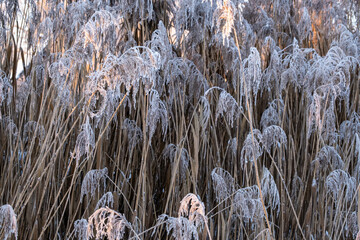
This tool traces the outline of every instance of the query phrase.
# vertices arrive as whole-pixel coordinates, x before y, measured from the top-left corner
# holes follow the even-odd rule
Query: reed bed
[[[341,1],[191,0],[0,0],[0,182],[0,239],[262,239],[355,239],[359,231],[360,131],[360,17],[360,2],[352,0]]]

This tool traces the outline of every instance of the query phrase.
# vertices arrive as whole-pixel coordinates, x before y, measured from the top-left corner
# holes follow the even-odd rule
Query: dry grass
[[[0,147],[2,157],[0,167],[0,239],[122,239],[355,239],[359,229],[358,203],[360,172],[360,81],[359,3],[351,0],[328,3],[324,1],[251,1],[244,3],[236,0],[212,1],[175,0],[41,1],[24,0],[20,1],[0,1]]]

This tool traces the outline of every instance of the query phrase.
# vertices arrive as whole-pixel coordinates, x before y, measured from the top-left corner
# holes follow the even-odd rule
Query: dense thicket
[[[0,238],[37,239],[327,239],[355,239],[359,230],[360,216],[358,212],[360,173],[360,5],[358,1],[316,0],[274,0],[78,0],[0,0]]]

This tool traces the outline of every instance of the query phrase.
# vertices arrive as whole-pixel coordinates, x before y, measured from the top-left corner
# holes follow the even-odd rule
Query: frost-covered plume
[[[0,232],[3,232],[4,234],[4,240],[5,240],[13,234],[14,234],[16,239],[17,239],[18,233],[17,221],[16,217],[17,217],[11,205],[7,204],[6,205],[2,205],[0,208]]]
[[[301,42],[306,39],[309,39],[309,41],[312,37],[312,24],[310,16],[307,8],[305,7],[302,8],[302,13],[301,18],[298,24],[298,27],[300,34],[299,33],[300,41]]]
[[[31,78],[29,77],[28,76],[25,80],[25,77],[23,77],[16,80],[17,88],[17,92],[15,100],[16,108],[16,112],[19,113],[23,110],[28,100],[28,98],[32,89],[31,88],[31,82],[30,84]]]
[[[355,136],[356,141],[355,148],[355,155],[357,156],[357,160],[355,161],[357,161],[354,171],[354,176],[358,181],[360,177],[360,138],[359,134],[356,133]]]
[[[58,98],[62,104],[67,105],[71,102],[70,101],[69,97],[71,92],[70,87],[71,89],[70,83],[71,75],[73,68],[71,53],[70,51],[66,51],[59,59],[51,64],[48,68],[49,77],[50,77],[57,91]]]
[[[88,223],[86,219],[78,219],[80,220],[76,220],[74,224],[74,232],[76,239],[81,240],[88,240],[89,238],[87,231]]]
[[[73,154],[73,156],[78,162],[82,156],[86,154],[89,155],[91,148],[95,148],[95,135],[91,126],[89,122],[89,118],[87,117],[85,122],[81,127],[81,131],[78,136],[76,142],[75,148]]]
[[[281,99],[276,99],[269,103],[269,104],[268,108],[264,111],[261,117],[260,126],[264,129],[269,126],[274,125],[280,125],[283,114],[284,106],[283,100]]]
[[[211,177],[213,182],[214,192],[215,192],[217,201],[220,202],[228,198],[232,194],[235,192],[235,181],[229,172],[219,167],[213,169],[211,173]]]
[[[310,62],[307,57],[308,55],[312,55],[314,60],[318,58],[317,53],[312,49],[303,49],[299,47],[298,41],[294,38],[292,46],[293,50],[292,54],[284,54],[283,58],[283,65],[286,69],[281,75],[280,92],[286,88],[290,84],[291,84],[300,90],[305,83],[304,79],[310,67]]]
[[[162,157],[168,158],[172,161],[173,165],[177,160],[177,156],[179,159],[179,170],[181,178],[182,179],[184,179],[186,175],[186,171],[188,170],[189,164],[191,158],[187,150],[187,149],[184,148],[179,146],[180,145],[177,146],[173,144],[168,144],[163,151],[162,155],[164,156]]]
[[[187,93],[191,99],[192,97],[199,98],[202,91],[206,91],[208,88],[208,84],[205,78],[192,61],[181,58],[173,58],[167,62],[164,71],[164,79],[167,86],[169,86],[168,90],[169,100],[167,101],[170,106],[178,95],[183,96]]]
[[[18,129],[16,125],[12,119],[11,120],[10,116],[7,116],[0,120],[2,120],[2,125],[5,129],[5,133],[9,136],[7,137],[12,137],[14,138],[18,136]]]
[[[188,218],[180,217],[176,218],[174,217],[170,217],[165,214],[163,214],[158,217],[157,221],[157,225],[160,225],[164,223],[166,224],[166,229],[168,236],[171,232],[171,236],[176,240],[199,240],[199,238],[196,226],[190,222]]]
[[[254,160],[256,161],[263,153],[263,149],[261,145],[260,144],[262,141],[262,135],[260,131],[254,128],[253,133],[249,132],[244,142],[243,147],[241,151],[241,160],[242,166],[243,166],[249,162],[253,162]]]
[[[215,121],[217,122],[219,116],[225,117],[228,124],[233,128],[233,124],[240,116],[242,109],[238,104],[234,98],[227,92],[224,89],[220,94],[216,109]]]
[[[200,124],[203,130],[203,134],[204,132],[204,131],[207,127],[210,117],[211,111],[209,102],[205,96],[201,96],[199,101],[202,108],[201,114],[200,117]]]
[[[187,60],[186,62],[189,70],[189,74],[187,78],[187,80],[188,90],[190,98],[194,98],[198,99],[199,98],[202,91],[204,92],[209,88],[207,80],[194,63],[193,61]]]
[[[360,135],[360,117],[358,113],[354,111],[351,115],[350,118],[350,120],[346,120],[341,123],[340,128],[340,135],[341,139],[348,143],[351,141],[356,134]]]
[[[38,45],[36,46],[40,49],[44,48],[52,38],[53,36],[53,21],[48,17],[46,17],[40,24],[36,29],[36,41]]]
[[[215,33],[220,37],[216,37],[219,39],[223,39],[222,40],[223,45],[229,45],[229,39],[231,34],[234,27],[235,14],[236,8],[234,4],[231,0],[224,0],[223,2],[219,1],[217,1],[217,7],[215,11],[214,10],[213,18],[215,29]]]
[[[126,92],[129,96],[131,88],[134,105],[136,108],[136,98],[141,82],[144,86],[145,92],[146,95],[150,92],[151,88],[156,86],[156,74],[160,57],[159,54],[146,47],[137,46],[139,47],[133,47],[125,51],[120,57],[110,54],[107,55],[101,69],[90,74],[86,87],[85,93],[87,101],[90,101],[90,116],[98,121],[105,115],[108,120],[124,96],[124,95],[120,90],[122,86],[125,86]],[[127,97],[125,102],[129,105]]]
[[[141,128],[137,126],[135,121],[130,119],[126,118],[123,123],[122,129],[126,129],[125,130],[127,133],[129,144],[129,151],[130,151],[138,144],[142,142],[143,138],[143,134]]]
[[[65,28],[66,26],[66,32],[69,37],[73,37],[75,33],[79,30],[79,26],[81,27],[85,25],[87,20],[94,12],[91,2],[87,1],[76,1],[78,2],[73,2],[67,6],[67,13],[69,14],[65,14],[64,25]]]
[[[175,30],[176,44],[179,45],[187,38],[191,40],[196,43],[200,42],[202,38],[202,34],[198,34],[204,31],[203,26],[209,26],[211,17],[210,13],[212,9],[210,3],[197,0],[175,0],[171,5],[173,6],[174,22]]]
[[[187,63],[187,60],[185,60],[179,57],[169,60],[166,64],[164,70],[164,80],[166,85],[169,86],[169,99],[168,103],[172,104],[176,97],[176,95],[184,96],[186,91],[186,87],[189,76],[189,67]]]
[[[153,135],[155,132],[157,125],[157,123],[161,121],[162,125],[162,132],[164,136],[168,126],[168,115],[167,110],[165,105],[160,98],[159,94],[156,90],[152,89],[150,92],[149,102],[150,104],[147,115],[146,120],[146,128],[149,135],[149,142],[151,145],[151,140]]]
[[[347,99],[349,93],[350,81],[350,77],[351,73],[356,65],[356,61],[353,61],[353,58],[347,56],[340,47],[336,46],[332,46],[324,57],[321,57],[314,55],[313,63],[306,73],[305,80],[305,89],[309,97],[313,96],[312,95],[318,88],[327,86],[332,89],[334,98],[340,97],[343,99]]]
[[[274,125],[270,125],[272,126],[267,127],[263,130],[262,135],[261,141],[263,145],[263,147],[269,154],[270,152],[272,147],[275,146],[279,148],[282,146],[284,146],[286,148],[287,141],[287,137],[284,131],[281,127]]]
[[[350,32],[346,26],[342,25],[338,26],[338,27],[340,30],[340,37],[338,43],[335,43],[340,46],[345,53],[349,56],[353,56],[354,58],[358,58],[359,54],[357,45],[356,44],[356,40],[357,40],[353,33]]]
[[[291,189],[291,197],[293,200],[298,198],[298,194],[303,190],[304,186],[304,184],[302,180],[298,175],[297,173],[296,173],[292,180]]]
[[[110,40],[106,38],[109,33],[109,29],[110,30],[114,31],[114,24],[116,21],[116,19],[109,11],[101,10],[94,13],[86,24],[82,30],[82,34],[78,34],[78,38],[83,38],[83,45],[84,49],[91,44],[95,51],[99,52],[102,47],[103,47],[105,43],[104,40]]]
[[[325,184],[328,192],[331,193],[332,196],[335,202],[337,202],[341,196],[342,197],[347,201],[349,202],[351,201],[356,189],[356,181],[354,177],[352,177],[346,172],[340,169],[337,169],[333,171],[327,176]]]
[[[231,151],[232,156],[235,157],[237,156],[237,152],[238,142],[236,137],[231,139],[228,142],[227,149]]]
[[[88,82],[86,86],[85,93],[87,95],[89,107],[89,116],[96,121],[94,123],[98,123],[100,119],[104,114],[107,106],[110,104],[108,100],[108,93],[104,88],[94,85],[93,82]],[[94,125],[97,126],[97,124]]]
[[[273,177],[269,170],[265,167],[263,169],[263,176],[261,182],[261,189],[263,193],[263,195],[265,199],[270,205],[273,210],[277,209],[277,214],[279,214],[280,210],[280,198],[278,189]]]
[[[169,41],[166,29],[162,21],[160,21],[158,25],[158,29],[153,32],[151,37],[151,41],[146,42],[146,46],[150,48],[150,49],[159,53],[161,57],[160,62],[160,67],[164,67],[167,62],[174,57],[173,51]]]
[[[331,85],[322,85],[315,90],[312,101],[309,108],[308,131],[307,135],[309,139],[313,131],[318,130],[320,134],[324,139],[326,141],[334,142],[337,137],[336,119],[335,112],[335,102],[337,94],[335,88]]]
[[[117,86],[114,90],[110,89],[109,88],[106,92],[106,98],[107,102],[105,107],[104,114],[106,122],[110,122],[112,120],[117,125],[118,123],[116,119],[117,118],[112,118],[113,114],[118,107],[121,101],[122,101],[121,105],[123,108],[128,107],[131,113],[133,104],[132,106],[129,96],[124,93],[122,93],[120,87]]]
[[[312,163],[313,164],[319,164],[317,165],[322,169],[328,169],[328,168],[332,170],[341,169],[344,167],[344,163],[341,157],[338,153],[334,147],[328,146],[326,145],[318,152],[315,159]]]
[[[208,223],[207,222],[207,218],[205,212],[205,208],[204,204],[200,199],[199,197],[194,194],[190,193],[189,193],[181,200],[180,205],[178,212],[179,217],[181,217],[188,218],[190,222],[196,226],[198,229],[198,227],[202,228],[204,224]]]
[[[80,201],[82,202],[84,194],[85,195],[89,195],[87,196],[93,197],[96,191],[100,186],[102,182],[105,189],[106,182],[105,181],[107,176],[108,170],[107,168],[99,169],[98,169],[90,170],[85,176],[82,182],[81,189]]]
[[[239,189],[236,193],[233,201],[235,209],[239,217],[243,218],[246,221],[255,221],[264,217],[264,214],[261,201],[260,198],[260,194],[258,186],[254,185],[254,186]]]
[[[5,72],[3,72],[0,68],[0,107],[3,103],[7,103],[5,104],[8,105],[11,103],[12,98],[12,94],[13,90],[12,91],[12,86]],[[1,114],[0,116],[1,118]]]
[[[250,98],[250,96],[253,96],[255,104],[256,104],[256,98],[260,87],[262,75],[261,68],[261,61],[259,53],[257,49],[253,47],[251,47],[249,56],[245,59],[243,63],[244,71],[244,75],[245,79],[242,79],[242,90],[241,95],[243,96],[247,96],[247,98]]]
[[[269,68],[271,63],[270,62],[270,57],[273,52],[276,51],[276,43],[274,39],[270,36],[268,36],[263,40],[261,40],[261,48],[260,53],[262,64],[262,69],[266,69],[267,67]],[[278,55],[277,58],[278,62],[274,62],[275,64],[276,65],[277,65],[281,62],[278,61],[280,60]],[[277,66],[273,66],[275,67]],[[264,73],[265,75],[265,72]]]
[[[258,11],[258,13],[256,17],[256,20],[259,24],[256,26],[254,26],[254,30],[256,31],[258,40],[259,39],[264,39],[265,37],[270,35],[274,33],[275,29],[275,23],[271,16],[269,16],[265,10],[261,7],[260,7]],[[278,9],[280,9],[281,5],[276,7]]]
[[[28,121],[24,126],[23,135],[23,139],[29,141],[30,143],[31,139],[29,138],[37,138],[41,144],[45,137],[45,128],[40,124],[39,124],[35,121]],[[34,135],[31,135],[32,134]]]
[[[222,88],[218,87],[212,87],[208,89],[207,89],[202,97],[201,101],[200,102],[207,108],[205,114],[206,124],[210,116],[210,105],[207,99],[207,96],[215,90],[219,90],[220,91],[220,95],[218,100],[216,110],[215,119],[216,123],[219,116],[224,117],[230,126],[232,127],[234,122],[235,121],[239,118],[241,113],[243,110],[242,108],[232,96]]]
[[[55,85],[59,91],[63,89],[63,88],[67,86],[66,79],[67,81],[68,74],[70,74],[71,68],[71,56],[69,51],[66,51],[63,56],[61,56],[58,60],[51,64],[48,68],[49,75]]]
[[[112,209],[114,201],[114,200],[112,192],[108,192],[104,194],[97,203],[95,209],[96,210],[100,208],[107,207],[111,207]]]
[[[349,211],[346,211],[342,213],[343,221],[345,221],[345,228],[344,226],[345,235],[347,238],[358,239],[356,236],[359,231],[358,222],[357,211],[353,211],[349,213],[347,212]]]
[[[278,93],[280,87],[280,81],[279,80],[281,76],[281,72],[283,71],[283,67],[281,63],[281,58],[279,52],[281,50],[276,47],[276,43],[270,36],[266,37],[263,45],[262,46],[261,52],[262,68],[265,69],[262,76],[261,93],[266,89],[270,94],[274,89],[278,90],[276,92],[277,95],[282,95]]]
[[[124,237],[125,229],[126,227],[131,229],[131,224],[126,220],[125,216],[107,207],[105,208],[101,208],[97,210],[89,217],[88,222],[87,233],[90,239],[94,238],[99,239],[106,238],[110,240],[119,240]]]
[[[106,10],[102,9],[97,11],[90,17],[86,23],[80,30],[77,34],[75,42],[72,48],[73,54],[74,59],[76,59],[77,63],[81,63],[86,62],[93,66],[93,57],[98,57],[102,54],[110,54],[108,53],[116,54],[120,52],[123,47],[124,43],[124,37],[127,35],[123,29],[124,27],[124,20],[122,16],[114,11]]]
[[[195,194],[189,193],[184,197],[180,203],[180,205],[177,218],[169,216],[165,214],[160,215],[157,221],[157,226],[158,226],[164,223],[166,224],[166,228],[168,235],[172,231],[172,236],[177,240],[199,240],[198,229],[202,229],[204,225],[207,227],[207,218],[205,214],[205,208],[203,203]]]
[[[106,89],[108,88],[114,90],[116,87],[125,86],[127,93],[130,94],[130,90],[132,89],[133,102],[136,103],[136,96],[139,90],[140,82],[144,85],[145,93],[148,94],[152,88],[156,86],[156,73],[159,67],[160,59],[160,54],[146,47],[137,46],[126,50],[119,58],[111,54],[108,54],[103,64],[101,69],[90,74],[89,79],[93,81],[92,85],[101,89]]]

